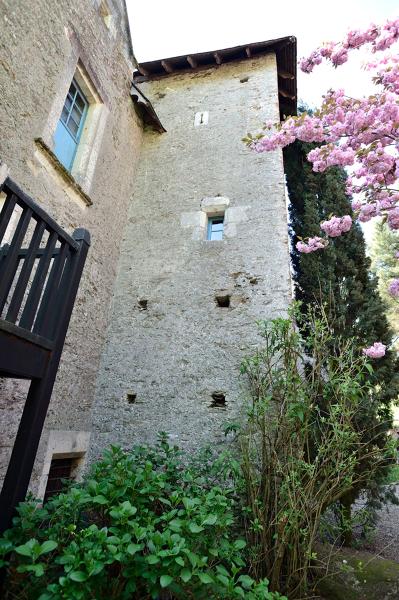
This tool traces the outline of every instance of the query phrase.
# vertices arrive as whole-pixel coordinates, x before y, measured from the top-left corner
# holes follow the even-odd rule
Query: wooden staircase
[[[0,377],[31,379],[29,390],[0,496],[0,533],[9,527],[17,504],[25,499],[63,347],[80,280],[90,244],[90,236],[88,230],[78,229],[70,236],[37,204],[8,177],[0,187],[5,199],[0,215]]]

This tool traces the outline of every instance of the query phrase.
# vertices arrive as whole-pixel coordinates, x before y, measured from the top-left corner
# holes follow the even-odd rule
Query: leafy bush
[[[208,455],[184,464],[177,448],[170,447],[164,434],[155,448],[137,447],[130,452],[114,447],[105,452],[103,459],[94,465],[86,481],[55,497],[42,507],[32,500],[21,504],[13,526],[0,541],[0,554],[7,569],[6,598],[53,600],[66,599],[77,600],[170,598],[259,599],[275,600],[282,596],[269,592],[266,579],[256,583],[245,571],[246,542],[237,534],[238,520],[235,513],[237,503],[228,469],[235,466],[233,461],[212,461]]]
[[[391,466],[386,479],[386,484],[397,484],[399,481],[399,465],[397,464]]]
[[[245,494],[247,539],[251,554],[252,573],[254,577],[268,577],[271,589],[279,589],[292,598],[304,597],[307,592],[311,569],[321,568],[314,549],[320,527],[321,518],[328,507],[337,503],[355,484],[361,489],[381,466],[386,465],[392,458],[389,444],[378,446],[370,433],[366,442],[357,425],[358,412],[371,396],[370,376],[372,369],[366,358],[361,356],[351,340],[339,341],[323,318],[317,318],[314,312],[306,316],[306,339],[301,336],[301,315],[296,313],[297,325],[290,319],[278,319],[260,324],[265,344],[255,355],[244,362],[243,371],[249,383],[252,404],[247,423],[240,435]],[[360,473],[357,467],[360,461],[367,465]]]

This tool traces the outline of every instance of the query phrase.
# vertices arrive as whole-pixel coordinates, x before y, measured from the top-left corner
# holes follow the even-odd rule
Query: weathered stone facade
[[[122,245],[105,350],[102,360],[93,415],[92,454],[97,455],[106,444],[117,442],[127,446],[138,441],[154,441],[159,430],[166,430],[180,446],[191,448],[222,439],[221,425],[238,413],[244,401],[238,372],[241,360],[259,341],[255,320],[283,314],[291,296],[286,207],[285,202],[283,164],[281,152],[256,155],[240,141],[248,131],[255,131],[264,120],[279,118],[276,60],[274,52],[261,57],[168,76],[142,85],[167,132],[161,135],[146,131]],[[206,216],[225,212],[225,235],[222,241],[206,241]],[[219,307],[215,296],[230,297],[230,307]],[[214,392],[224,393],[226,405],[219,401],[211,397]]]
[[[51,0],[3,0],[0,5],[0,160],[7,164],[12,178],[39,203],[70,233],[77,227],[85,227],[91,232],[92,243],[71,322],[40,448],[32,486],[37,492],[40,474],[42,489],[48,465],[43,467],[50,432],[52,452],[81,452],[87,450],[94,385],[108,321],[108,313],[123,227],[135,179],[134,174],[142,137],[142,128],[129,94],[134,59],[131,50],[127,17],[123,0],[71,0],[67,2],[55,2]],[[72,171],[72,179],[54,162],[51,152],[53,136],[73,76],[78,77],[90,102],[85,128]],[[4,474],[26,393],[26,382],[4,380],[0,386],[0,479]]]
[[[178,444],[189,449],[223,439],[222,424],[238,415],[246,399],[239,377],[240,361],[259,341],[255,320],[284,313],[291,297],[291,290],[282,152],[256,155],[240,141],[248,131],[255,131],[264,120],[278,120],[280,111],[276,55],[267,41],[256,58],[248,47],[242,59],[222,64],[216,52],[217,65],[196,68],[195,58],[186,58],[193,69],[168,75],[139,85],[156,109],[137,93],[137,114],[129,92],[134,63],[124,0],[37,0],[33,9],[29,0],[4,0],[0,6],[0,176],[8,169],[11,177],[69,232],[80,226],[90,230],[92,243],[76,302],[30,486],[42,498],[53,456],[75,456],[82,469],[86,456],[96,457],[109,442],[128,446],[137,441],[154,441],[159,430],[166,430]],[[73,77],[89,100],[89,110],[70,174],[65,170],[54,155],[54,134]],[[0,480],[4,475],[29,382],[4,380],[0,382]],[[224,240],[208,241],[205,236],[209,217],[224,214]],[[277,40],[278,51],[284,53],[284,42]],[[291,75],[279,69],[280,79]]]

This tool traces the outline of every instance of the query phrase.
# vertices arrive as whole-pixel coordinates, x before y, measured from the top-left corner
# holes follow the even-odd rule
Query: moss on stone
[[[346,548],[334,551],[328,567],[328,573],[318,584],[318,592],[325,600],[393,600],[399,598],[399,563],[379,557],[369,553]],[[326,546],[318,548],[318,554],[320,558],[325,560],[329,553]]]

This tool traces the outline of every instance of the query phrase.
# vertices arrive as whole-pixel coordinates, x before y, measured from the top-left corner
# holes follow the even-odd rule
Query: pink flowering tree
[[[333,166],[350,167],[350,175],[347,181],[347,194],[354,198],[352,205],[354,216],[361,222],[366,222],[378,216],[384,219],[392,230],[399,230],[399,57],[391,53],[391,48],[399,39],[399,19],[389,21],[382,26],[371,25],[366,31],[350,31],[342,42],[326,44],[316,50],[307,58],[300,61],[302,71],[309,73],[324,60],[336,67],[346,62],[351,51],[367,46],[377,58],[366,66],[376,87],[375,94],[361,98],[347,97],[343,90],[327,91],[320,108],[310,115],[305,112],[297,116],[290,117],[278,124],[267,123],[265,127],[266,132],[263,136],[250,137],[250,143],[256,152],[270,151],[287,146],[296,140],[321,143],[319,147],[308,153],[308,160],[312,163],[314,171],[323,171]],[[334,216],[320,224],[323,235],[297,242],[297,250],[308,253],[321,250],[329,243],[329,239],[342,235],[352,227],[352,219],[350,215]],[[385,355],[383,344],[377,343],[364,351],[368,357],[377,358]],[[390,294],[399,298],[399,279],[394,279],[389,286]]]

